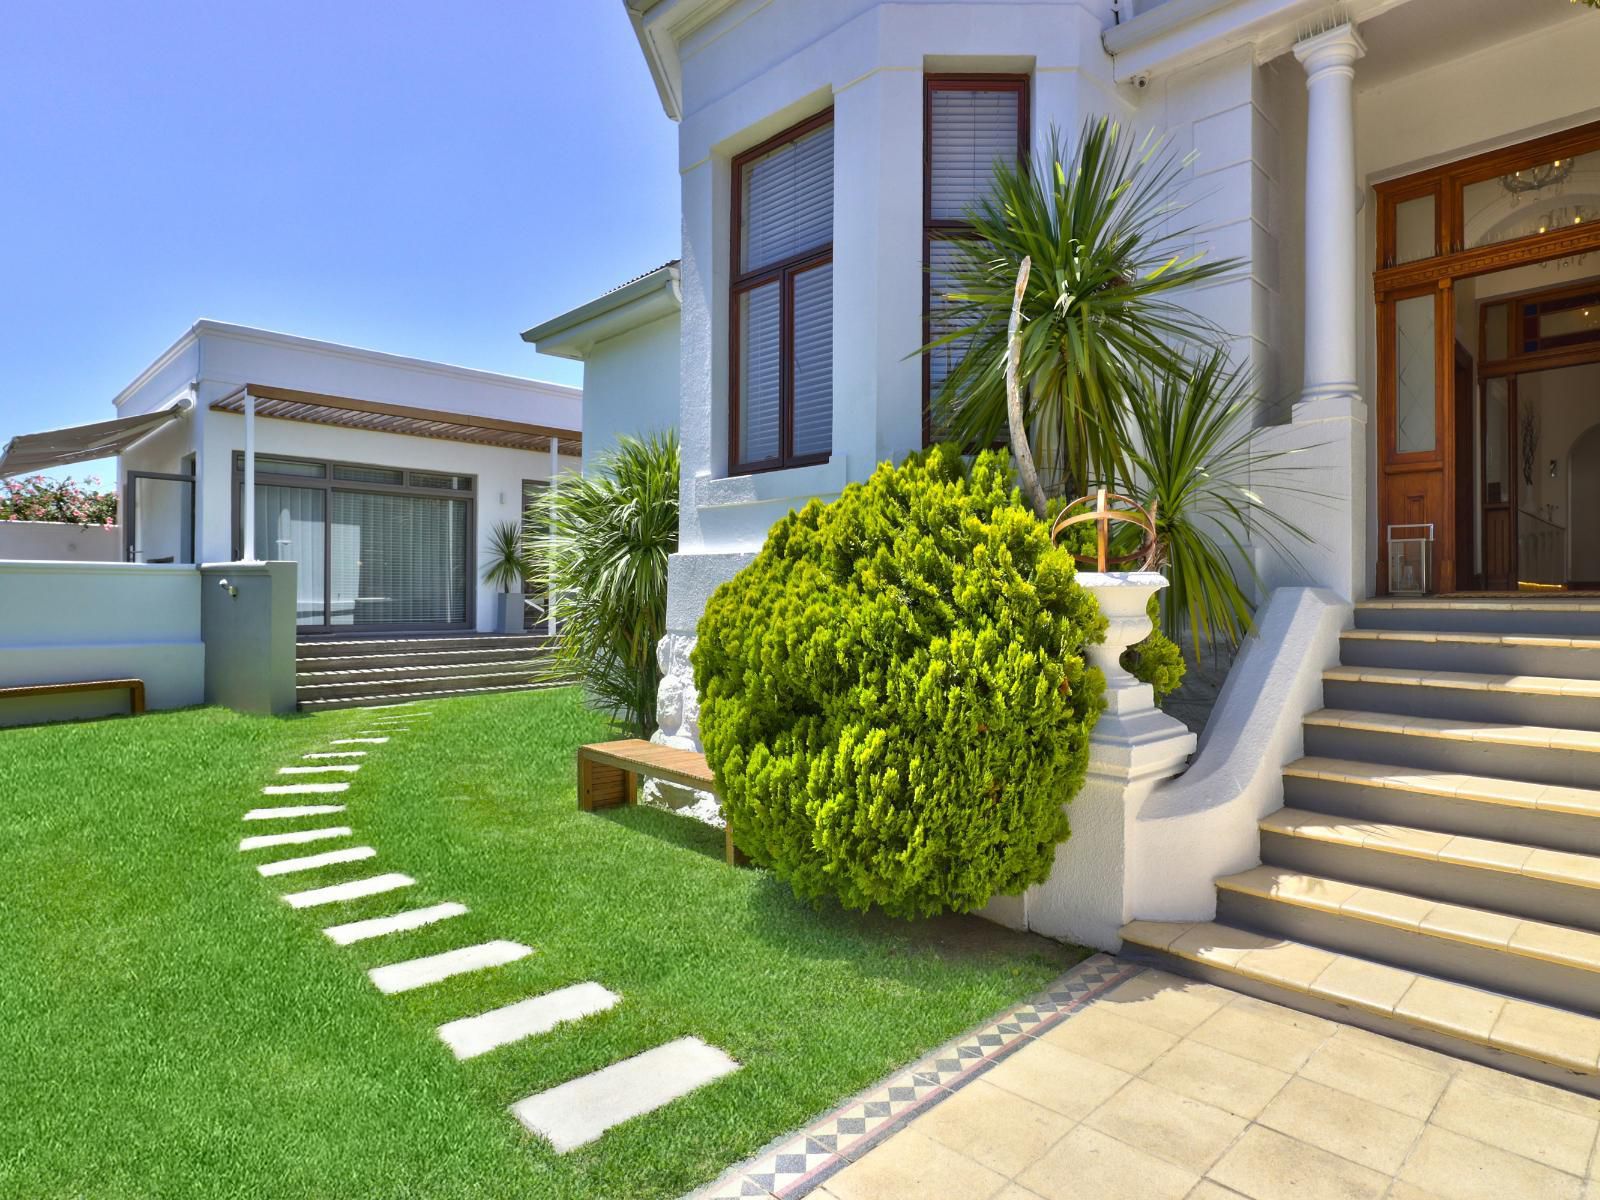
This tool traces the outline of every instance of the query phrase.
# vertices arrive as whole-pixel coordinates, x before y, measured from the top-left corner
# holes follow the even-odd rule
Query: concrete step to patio
[[[414,697],[430,699],[444,697],[541,690],[564,685],[560,683],[538,684],[524,682],[507,685],[446,687],[419,692],[412,692],[396,689],[379,693],[319,699],[301,699],[297,707],[302,711],[325,711],[338,709],[380,707],[399,699]]]
[[[545,634],[463,634],[344,638],[303,638],[297,642],[297,659],[333,657],[366,657],[384,654],[500,650],[536,651],[549,647],[550,639]]]
[[[1397,891],[1369,887],[1277,866],[1264,866],[1217,880],[1219,922],[1313,944],[1332,950],[1592,1015],[1600,1014],[1600,933],[1515,917],[1480,907],[1442,902]]]
[[[1354,629],[1341,633],[1341,662],[1346,666],[1396,667],[1420,668],[1430,671],[1477,672],[1492,675],[1566,676],[1584,680],[1600,680],[1600,638],[1534,634],[1375,629]]]
[[[1600,595],[1577,597],[1542,596],[1538,598],[1497,597],[1393,599],[1383,598],[1358,602],[1355,607],[1355,624],[1358,629],[1381,629],[1435,632],[1472,632],[1600,638]]]
[[[1497,675],[1458,671],[1436,671],[1407,667],[1339,666],[1324,670],[1324,703],[1331,707],[1381,712],[1424,713],[1436,718],[1475,721],[1516,722],[1574,730],[1600,731],[1600,680],[1553,676]]]
[[[1284,771],[1284,800],[1290,808],[1308,809],[1362,821],[1390,822],[1539,847],[1600,856],[1600,790],[1531,783],[1520,780],[1331,758],[1308,756],[1289,764]]]
[[[1600,1018],[1383,963],[1300,940],[1280,937],[1220,921],[1185,923],[1132,922],[1123,928],[1123,955],[1261,998],[1600,1098]]]
[[[1600,931],[1600,857],[1577,854],[1387,823],[1363,821],[1308,810],[1282,808],[1259,822],[1262,862],[1317,876],[1469,906],[1480,906],[1525,919]]]
[[[481,648],[447,647],[420,650],[410,649],[395,649],[377,653],[355,652],[344,654],[301,655],[297,657],[297,674],[335,672],[368,669],[405,669],[421,667],[534,662],[546,660],[552,654],[548,647],[516,644]]]
[[[1544,784],[1600,789],[1600,732],[1487,720],[1470,720],[1328,707],[1309,714],[1304,723],[1305,752],[1311,756],[1397,764],[1404,767],[1442,771],[1460,771]]]

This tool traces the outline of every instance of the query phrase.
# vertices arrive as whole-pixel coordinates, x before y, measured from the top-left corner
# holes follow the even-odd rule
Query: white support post
[[[241,562],[258,562],[255,538],[255,399],[247,388],[243,396],[244,435],[243,450],[242,546]]]
[[[549,441],[549,474],[548,489],[553,494],[558,485],[557,479],[559,470],[559,443],[556,437],[552,436]],[[555,608],[555,596],[552,590],[546,597],[546,632],[548,636],[554,636],[556,631]]]

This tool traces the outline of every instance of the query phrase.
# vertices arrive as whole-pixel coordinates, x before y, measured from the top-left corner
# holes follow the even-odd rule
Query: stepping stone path
[[[684,1037],[524,1098],[511,1106],[511,1114],[529,1131],[547,1140],[560,1154],[593,1141],[618,1124],[650,1112],[740,1069],[740,1064],[723,1051],[694,1037]],[[440,1025],[436,1033],[458,1060],[469,1060],[616,1007],[623,998],[597,982],[585,981]],[[372,968],[367,975],[380,992],[392,994],[426,987],[457,976],[506,965],[534,954],[534,948],[510,940],[496,940]],[[327,925],[322,932],[335,944],[345,946],[429,926],[469,912],[466,905],[451,901],[396,912],[390,915]],[[402,873],[390,872],[282,894],[283,901],[296,910],[344,903],[409,888],[417,881]],[[394,734],[410,733],[410,722],[433,715],[398,703],[387,716],[367,709],[356,720],[376,726],[329,740],[334,747],[387,745]],[[362,845],[256,865],[264,877],[292,874],[374,858],[376,849]],[[357,774],[363,763],[325,761],[368,757],[365,748],[307,752],[301,758],[318,764],[278,767],[279,776]],[[354,836],[349,826],[291,830],[241,838],[240,852]],[[245,821],[285,820],[345,813],[345,804],[313,804],[249,809]],[[263,795],[296,795],[345,792],[350,781],[280,783],[261,788]]]

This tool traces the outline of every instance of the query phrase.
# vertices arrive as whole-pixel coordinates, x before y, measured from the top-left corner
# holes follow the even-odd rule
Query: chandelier
[[[1523,194],[1539,191],[1546,187],[1564,182],[1572,173],[1574,165],[1573,159],[1567,158],[1539,164],[1501,176],[1500,181],[1502,187],[1513,196],[1512,202],[1514,206]]]

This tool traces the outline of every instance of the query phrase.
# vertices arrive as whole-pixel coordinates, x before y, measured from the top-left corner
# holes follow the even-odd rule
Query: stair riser
[[[474,663],[442,663],[392,669],[355,668],[325,672],[319,667],[315,671],[303,670],[297,673],[297,686],[304,687],[365,681],[380,682],[399,679],[443,679],[477,675],[515,673],[529,676],[540,670],[549,660],[532,660],[525,658],[488,664]]]
[[[1261,839],[1261,854],[1264,864],[1290,868],[1309,874],[1489,910],[1500,913],[1600,932],[1600,891],[1507,872],[1468,867],[1423,858],[1281,835],[1264,830]]]
[[[1551,676],[1577,679],[1600,680],[1600,651],[1557,647],[1467,643],[1399,641],[1377,641],[1360,638],[1346,638],[1341,640],[1341,661],[1345,665],[1513,675]]]
[[[1311,725],[1305,727],[1305,751],[1311,755],[1515,779],[1538,783],[1600,789],[1600,752],[1593,752],[1504,745]]]
[[[1362,711],[1418,715],[1484,723],[1523,724],[1600,732],[1600,701],[1593,697],[1527,694],[1417,685],[1326,680],[1324,684],[1324,703],[1331,707]]]
[[[542,635],[465,635],[444,638],[359,639],[319,641],[303,640],[296,643],[297,658],[314,658],[403,653],[444,652],[457,653],[468,650],[538,650],[549,645],[549,639]]]
[[[298,706],[301,711],[314,712],[348,709],[380,707],[392,702],[393,697],[365,695],[312,702],[300,701]],[[495,695],[519,692],[547,690],[552,687],[565,685],[531,685],[526,687],[479,690],[446,691],[431,694],[431,698],[446,698],[456,695]]]
[[[1471,632],[1560,636],[1585,636],[1600,637],[1600,608],[1590,611],[1548,609],[1508,611],[1456,609],[1363,609],[1358,607],[1355,614],[1355,627],[1365,629],[1426,630],[1436,632]]]
[[[1593,1014],[1600,1005],[1600,974],[1539,959],[1342,916],[1338,914],[1218,888],[1218,922],[1279,936],[1496,992]]]
[[[1126,942],[1120,954],[1123,958],[1239,992],[1292,1009],[1364,1029],[1377,1034],[1594,1097],[1600,1098],[1600,1074],[1577,1075],[1532,1058],[1503,1052],[1469,1040],[1419,1028],[1405,1021],[1330,1002],[1292,989],[1280,987]]]
[[[1600,855],[1600,818],[1496,804],[1459,801],[1452,798],[1289,775],[1284,778],[1285,805],[1353,819],[1399,825],[1584,854]]]
[[[533,682],[530,674],[475,682],[472,675],[442,676],[424,679],[391,680],[367,679],[333,685],[296,688],[297,700],[330,699],[357,696],[377,696],[426,693],[472,687],[515,686]]]
[[[303,672],[424,667],[474,664],[482,666],[504,663],[518,664],[552,657],[548,651],[525,648],[508,649],[464,654],[460,651],[441,650],[429,652],[377,655],[358,655],[297,658],[297,670]]]

